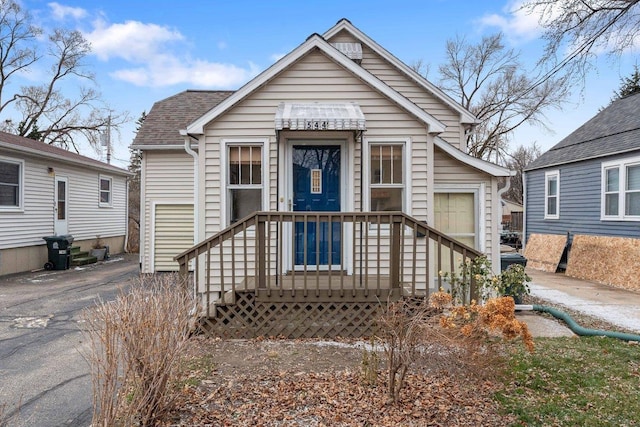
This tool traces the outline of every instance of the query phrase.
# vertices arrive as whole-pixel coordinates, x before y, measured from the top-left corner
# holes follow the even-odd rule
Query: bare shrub
[[[515,318],[513,299],[506,297],[488,300],[482,307],[473,303],[466,305],[455,305],[456,299],[450,294],[441,291],[431,295],[428,301],[417,299],[406,299],[388,304],[382,310],[377,320],[378,336],[383,345],[387,372],[387,404],[398,404],[408,370],[415,364],[420,363],[420,367],[436,375],[461,374],[478,379],[486,378],[499,372],[502,364],[501,342],[498,333],[505,339],[509,340],[520,337],[529,351],[533,351],[533,341],[525,323],[519,321]]]
[[[87,355],[92,375],[94,410],[92,426],[155,426],[164,420],[172,409],[177,396],[174,379],[177,372],[181,353],[190,334],[195,306],[194,300],[188,291],[181,284],[177,275],[157,275],[144,277],[126,293],[121,293],[113,302],[102,302],[82,313],[87,327],[85,331],[91,345]]]
[[[379,337],[383,343],[387,372],[387,404],[397,404],[400,397],[400,392],[403,388],[406,375],[411,366],[421,354],[421,348],[424,344],[425,328],[429,327],[429,320],[438,310],[427,306],[426,301],[418,302],[407,298],[396,302],[389,303],[384,307],[377,321]]]

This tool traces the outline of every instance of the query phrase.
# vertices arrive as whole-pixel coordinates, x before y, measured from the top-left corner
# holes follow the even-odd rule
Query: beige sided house
[[[73,245],[79,247],[81,251],[88,251],[99,235],[104,244],[108,245],[111,253],[123,253],[126,240],[127,226],[127,179],[130,173],[123,169],[40,142],[6,133],[0,131],[0,275],[15,273],[42,268],[48,260],[48,251],[43,237],[55,235],[72,235],[74,239]]]
[[[324,309],[358,301],[362,310],[391,295],[424,294],[443,285],[437,272],[484,252],[499,266],[500,201],[498,195],[498,178],[512,175],[508,169],[469,156],[465,151],[465,133],[477,123],[473,115],[346,20],[340,21],[323,35],[313,34],[303,43],[237,91],[186,91],[154,104],[132,146],[143,151],[141,261],[143,272],[192,270],[209,318],[229,316],[230,306],[250,306],[266,317],[289,313],[292,303]],[[313,325],[298,335],[322,334]],[[271,308],[257,308],[265,300]]]

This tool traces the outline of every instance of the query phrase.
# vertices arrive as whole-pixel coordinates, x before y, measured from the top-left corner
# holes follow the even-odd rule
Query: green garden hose
[[[567,313],[552,307],[535,304],[531,306],[533,311],[545,312],[550,314],[556,318],[563,320],[567,325],[571,331],[580,336],[603,336],[628,341],[636,341],[640,342],[640,335],[618,332],[612,331],[608,331],[585,328],[577,324]]]

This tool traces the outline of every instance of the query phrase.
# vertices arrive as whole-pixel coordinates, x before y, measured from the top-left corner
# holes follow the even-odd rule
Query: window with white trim
[[[640,158],[637,157],[620,161],[603,163],[602,168],[602,219],[607,220],[629,220],[640,221]]]
[[[227,149],[227,169],[228,173],[227,180],[227,197],[228,223],[232,224],[254,212],[262,210],[263,190],[264,181],[263,172],[263,144],[228,144]]]
[[[22,207],[22,195],[23,175],[24,163],[21,161],[4,158],[0,158],[0,209],[18,209]]]
[[[405,185],[405,170],[404,157],[405,143],[370,143],[369,146],[369,197],[370,211],[404,211]]]
[[[112,179],[109,177],[100,176],[99,181],[99,205],[102,207],[108,207],[112,206]]]
[[[559,217],[560,188],[559,171],[545,172],[545,212],[544,219],[558,219]]]

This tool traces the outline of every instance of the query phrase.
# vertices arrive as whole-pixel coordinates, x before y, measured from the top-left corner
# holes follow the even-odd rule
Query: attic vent
[[[355,43],[339,42],[337,43],[332,43],[333,46],[348,57],[358,63],[361,63],[363,56],[362,51],[362,47],[360,43]]]

